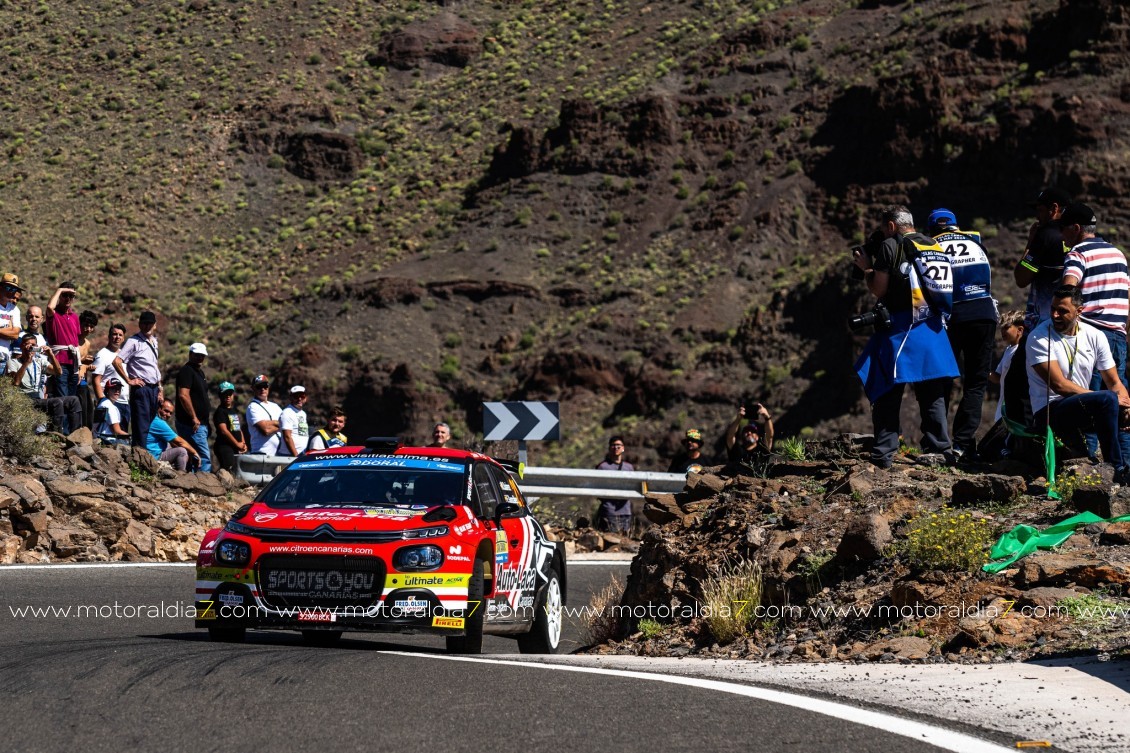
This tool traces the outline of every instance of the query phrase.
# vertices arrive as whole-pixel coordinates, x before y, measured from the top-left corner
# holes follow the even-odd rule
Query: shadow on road
[[[1034,660],[1025,663],[1051,668],[1068,668],[1083,672],[1097,679],[1108,683],[1124,692],[1130,692],[1130,658],[1123,657],[1102,661],[1092,656],[1087,657],[1068,657]]]

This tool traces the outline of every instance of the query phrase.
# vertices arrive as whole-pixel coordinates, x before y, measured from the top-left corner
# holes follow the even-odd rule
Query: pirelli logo
[[[432,627],[456,629],[463,629],[465,626],[465,619],[460,617],[437,617],[432,618]]]

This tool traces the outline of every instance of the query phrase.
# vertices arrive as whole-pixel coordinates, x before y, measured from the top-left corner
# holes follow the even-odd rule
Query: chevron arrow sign
[[[517,440],[560,440],[559,402],[484,402],[484,441]]]

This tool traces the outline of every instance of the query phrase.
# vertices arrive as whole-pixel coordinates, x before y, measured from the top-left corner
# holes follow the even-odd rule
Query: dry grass
[[[621,630],[620,616],[613,607],[619,604],[624,592],[624,583],[614,574],[608,584],[591,598],[587,610],[582,610],[580,617],[582,634],[587,645],[599,645],[619,637]]]
[[[754,561],[744,560],[727,568],[725,572],[706,581],[703,587],[703,602],[707,616],[706,621],[711,633],[720,644],[727,644],[745,634],[754,620],[755,608],[760,604],[762,588],[762,568]]]

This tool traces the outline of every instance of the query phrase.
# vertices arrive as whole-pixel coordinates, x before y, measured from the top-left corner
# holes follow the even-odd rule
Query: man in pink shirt
[[[73,305],[76,296],[75,283],[68,281],[63,281],[55,292],[46,308],[45,334],[49,344],[61,368],[61,373],[48,379],[48,392],[50,396],[57,397],[77,396],[80,366],[78,352],[80,333],[79,315]],[[68,427],[66,431],[73,431],[76,427]]]

